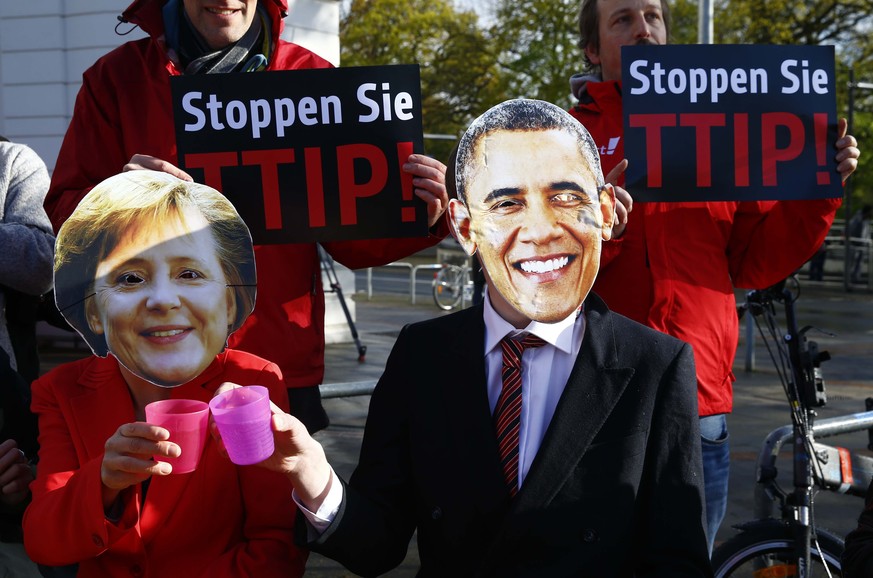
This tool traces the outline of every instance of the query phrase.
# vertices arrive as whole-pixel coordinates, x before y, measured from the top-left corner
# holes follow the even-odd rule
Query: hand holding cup
[[[316,510],[319,498],[323,498],[331,478],[331,469],[321,445],[310,436],[304,424],[270,401],[267,425],[271,428],[272,450],[270,455],[258,462],[261,467],[283,474],[292,482],[299,498],[308,506],[313,505],[311,509]],[[230,452],[225,435],[226,428],[222,429],[216,416],[213,411],[214,425],[212,431],[214,438]],[[229,392],[247,388],[227,382],[217,390],[213,402]]]
[[[169,440],[179,446],[182,455],[168,457],[164,460],[172,466],[172,472],[177,474],[193,472],[198,464],[206,442],[209,411],[208,404],[202,401],[183,399],[168,399],[150,403],[145,407],[146,419],[151,424],[159,426],[169,431],[170,435]],[[156,456],[156,460],[163,456]]]
[[[154,460],[153,456],[170,458],[179,456],[181,451],[178,445],[169,441],[170,432],[161,427],[143,422],[122,424],[106,442],[101,469],[101,480],[107,489],[118,492],[143,481],[153,475],[169,475],[173,469],[168,463]]]
[[[274,441],[271,426],[271,404],[267,387],[253,385],[227,389],[216,394],[209,403],[210,410],[229,458],[237,465],[249,465],[259,463],[270,457],[274,450]]]

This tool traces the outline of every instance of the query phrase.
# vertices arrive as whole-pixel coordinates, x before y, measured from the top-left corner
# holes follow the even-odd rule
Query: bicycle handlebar
[[[781,336],[782,345],[786,347],[791,370],[787,376],[793,383],[786,383],[786,387],[793,385],[797,388],[787,387],[786,391],[791,397],[792,389],[797,402],[804,408],[823,407],[827,401],[824,382],[821,370],[821,363],[830,359],[830,354],[826,351],[820,351],[817,343],[806,338],[806,334],[812,326],[806,326],[801,329],[797,328],[794,304],[800,296],[799,285],[795,278],[790,278],[795,286],[793,290],[787,286],[788,279],[762,290],[754,290],[747,292],[745,306],[755,317],[764,315],[770,324],[775,318],[775,303],[781,303],[785,314],[785,334]]]
[[[786,279],[767,288],[748,291],[746,295],[746,306],[756,315],[762,312],[752,306],[770,306],[775,302],[783,303],[782,302],[795,300],[797,296],[786,288]]]

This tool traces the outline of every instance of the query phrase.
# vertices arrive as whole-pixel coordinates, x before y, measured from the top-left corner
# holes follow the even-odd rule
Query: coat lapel
[[[442,370],[445,377],[443,387],[444,405],[447,409],[446,421],[453,436],[453,446],[458,470],[476,474],[466,477],[471,495],[478,496],[477,504],[486,512],[492,511],[509,496],[505,491],[494,429],[492,423],[486,385],[484,350],[485,328],[481,305],[456,314],[458,321],[457,330],[453,336],[451,351],[447,358],[453,361]]]
[[[75,431],[80,437],[85,456],[79,458],[82,463],[103,454],[107,439],[112,436],[120,425],[135,421],[132,401],[114,358],[97,358],[79,378],[74,389],[68,391],[71,414],[75,426],[71,428],[71,436]]]
[[[86,455],[84,459],[80,458],[81,463],[104,454],[106,440],[114,434],[120,425],[135,421],[133,402],[115,359],[110,357],[97,359],[80,377],[73,390],[68,391],[71,414],[76,424],[71,430],[79,435]],[[194,473],[153,478],[145,501],[142,505],[140,522],[144,533],[161,528],[156,521],[168,515],[183,494],[183,490],[190,485],[187,480],[188,476],[204,476],[204,468]],[[197,399],[208,401],[216,388],[215,378],[223,371],[223,356],[219,354],[219,359],[214,362],[197,378],[173,390],[171,397]]]
[[[586,326],[584,338],[573,369],[542,443],[520,492],[516,498],[513,509],[514,513],[540,509],[549,503],[568,479],[622,395],[634,372],[634,368],[617,366],[617,354],[610,311],[598,297],[590,295],[585,304]]]
[[[213,458],[209,449],[212,443],[211,435],[207,433],[207,439],[200,465],[194,472],[157,477],[152,477],[141,513],[141,525],[144,539],[148,540],[153,533],[161,531],[161,521],[167,517],[168,513],[174,511],[178,502],[184,499],[190,499],[200,491],[205,492],[210,483],[206,478],[208,472],[216,472],[217,468],[211,469],[203,465],[207,459]],[[173,389],[171,398],[193,399],[208,402],[217,387],[212,378],[218,377],[223,372],[224,354],[220,355],[199,375],[191,381]],[[224,461],[224,457],[214,456]]]

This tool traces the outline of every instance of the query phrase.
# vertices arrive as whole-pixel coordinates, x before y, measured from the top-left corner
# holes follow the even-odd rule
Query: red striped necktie
[[[501,342],[503,353],[503,363],[502,376],[503,386],[493,414],[500,458],[506,483],[510,493],[514,497],[518,490],[519,448],[519,432],[522,401],[521,372],[521,361],[524,349],[543,346],[546,342],[532,334],[512,336],[507,335]]]

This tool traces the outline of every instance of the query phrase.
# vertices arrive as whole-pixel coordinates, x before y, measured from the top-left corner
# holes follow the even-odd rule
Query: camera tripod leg
[[[358,363],[364,363],[367,347],[361,343],[354,321],[352,318],[344,297],[338,277],[333,264],[333,260],[319,244],[318,253],[322,267],[327,274],[330,287],[332,292],[336,293],[337,297],[345,315],[351,334],[356,346],[358,354]]]

